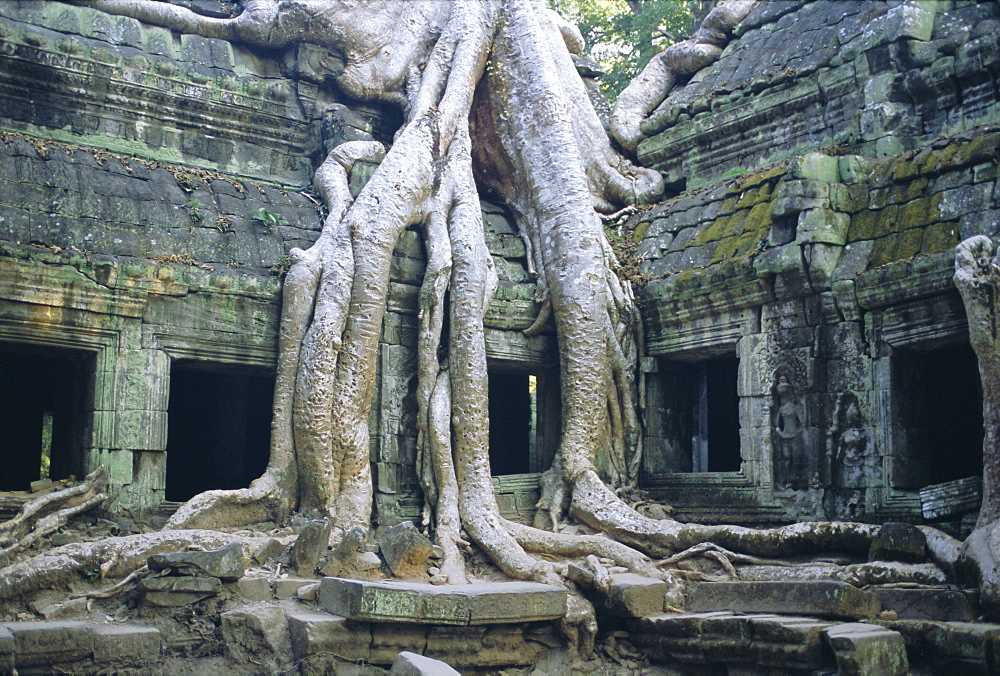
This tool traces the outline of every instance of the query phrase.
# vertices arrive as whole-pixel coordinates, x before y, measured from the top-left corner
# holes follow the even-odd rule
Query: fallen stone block
[[[454,669],[444,662],[430,658],[412,652],[402,651],[395,659],[389,672],[391,676],[459,676],[459,672]]]
[[[348,622],[345,618],[325,613],[294,609],[287,612],[289,631],[293,657],[296,662],[310,659],[308,665],[311,671],[322,672],[324,664],[310,658],[321,654],[335,655],[344,660],[370,662],[370,653],[372,641],[371,631],[367,626]]]
[[[91,626],[83,622],[61,621],[62,622],[32,621],[5,624],[7,628],[13,636],[14,642],[15,667],[19,669],[26,667],[48,665],[72,662],[88,658],[94,653],[94,636]]]
[[[285,550],[285,546],[276,539],[270,538],[253,553],[252,558],[260,564],[265,564],[269,561],[278,558]]]
[[[147,563],[151,571],[169,570],[178,575],[202,575],[227,580],[236,580],[244,575],[246,564],[242,545],[237,542],[217,550],[207,551],[185,551],[154,555],[148,558]]]
[[[386,528],[379,540],[379,547],[383,557],[395,576],[406,579],[427,580],[426,568],[428,560],[433,552],[433,543],[419,532],[412,522],[404,521],[393,526]]]
[[[161,652],[161,639],[159,630],[153,626],[131,625],[99,624],[93,625],[94,639],[94,661],[100,663],[112,663],[131,666],[158,660]]]
[[[143,593],[144,602],[148,605],[163,607],[173,607],[186,605],[200,601],[210,596],[218,594],[222,589],[222,581],[215,577],[195,576],[145,578],[138,585],[139,591]]]
[[[664,581],[629,573],[611,575],[606,603],[609,612],[620,617],[640,617],[662,613],[668,586]]]
[[[76,599],[69,599],[63,602],[55,604],[50,604],[37,611],[45,620],[58,620],[84,617],[88,611],[88,601],[85,597]]]
[[[277,599],[291,599],[297,596],[299,589],[307,585],[316,583],[315,579],[296,577],[283,578],[275,579],[272,583],[274,594]]]
[[[495,624],[549,620],[564,617],[566,610],[566,589],[532,582],[511,582],[437,586],[425,583],[350,580],[339,578],[324,578],[320,584],[319,607],[328,612],[358,621],[464,625]]]
[[[944,589],[904,589],[875,587],[870,591],[881,599],[883,609],[896,611],[898,619],[970,622],[976,618],[976,614],[965,594],[959,591]]]
[[[844,582],[820,580],[814,581],[722,582],[700,583],[692,589],[687,600],[687,607],[691,612],[726,611],[749,613],[769,613],[829,617],[851,619],[874,618],[882,607],[878,597]]]
[[[872,674],[883,676],[901,676],[910,672],[904,639],[900,634],[877,625],[858,623],[834,625],[823,632],[834,652],[840,676],[864,676]]]
[[[292,546],[290,554],[292,568],[299,576],[313,576],[320,560],[327,548],[332,525],[329,519],[320,520],[304,520],[297,525],[298,536]]]
[[[250,601],[266,601],[272,599],[271,581],[266,577],[248,576],[240,578],[237,582],[237,587],[244,598]]]
[[[290,634],[288,622],[283,607],[277,605],[262,604],[225,612],[221,616],[221,627],[227,658],[238,664],[249,666],[254,665],[269,673],[287,672],[292,667]]]

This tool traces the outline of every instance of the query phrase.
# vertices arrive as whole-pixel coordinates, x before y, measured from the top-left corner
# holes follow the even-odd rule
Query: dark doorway
[[[202,364],[178,362],[171,366],[168,418],[167,465],[165,498],[170,501],[185,501],[197,494],[210,489],[233,489],[246,487],[266,469],[269,456],[274,377],[257,371],[223,370],[209,370]]]
[[[489,444],[489,455],[492,475],[505,475],[526,473],[536,471],[532,466],[534,432],[536,428],[534,390],[534,384],[527,373],[490,372],[488,377],[490,433]]]
[[[650,383],[650,409],[653,414],[649,425],[651,449],[643,458],[643,472],[647,475],[696,472],[735,472],[740,470],[742,461],[740,444],[739,399],[737,392],[738,360],[733,354],[721,357],[693,362],[661,360],[659,366],[660,377]]]
[[[512,369],[508,367],[491,369],[488,376],[489,398],[490,440],[489,455],[492,475],[497,476],[542,472],[550,466],[558,447],[561,436],[561,396],[557,368],[545,368],[534,371]]]
[[[0,490],[29,490],[31,482],[46,479],[57,480],[84,474],[83,450],[87,416],[84,406],[93,368],[93,354],[82,351],[26,346],[2,346],[0,350]]]
[[[906,455],[912,456],[919,471],[910,473],[910,487],[915,488],[973,476],[981,476],[983,468],[982,451],[983,435],[982,394],[977,357],[969,344],[928,351],[899,351],[898,356],[897,379],[897,395],[902,403],[901,415],[906,442]]]

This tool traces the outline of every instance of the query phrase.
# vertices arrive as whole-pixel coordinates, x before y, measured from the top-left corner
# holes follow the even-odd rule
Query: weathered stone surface
[[[46,620],[56,620],[82,617],[88,613],[88,600],[84,598],[70,599],[60,603],[46,605],[37,612]]]
[[[320,584],[319,607],[331,613],[359,621],[463,625],[497,624],[558,619],[566,613],[566,590],[561,588],[532,582],[511,582],[437,586],[423,583],[391,582],[371,582],[325,577]]]
[[[258,548],[252,555],[253,559],[259,563],[264,564],[271,560],[275,559],[285,551],[285,546],[276,539],[271,538]]]
[[[299,589],[315,582],[315,578],[307,578],[292,576],[275,579],[272,583],[275,597],[279,599],[289,599],[297,596]]]
[[[12,673],[15,667],[15,642],[12,633],[4,626],[0,624],[0,672],[5,674]]]
[[[629,573],[611,575],[606,603],[610,613],[623,617],[640,617],[662,613],[668,586],[664,581]]]
[[[308,577],[314,575],[319,561],[327,547],[332,524],[328,518],[321,520],[309,520],[299,523],[296,528],[298,535],[291,549],[291,567],[298,575]]]
[[[173,577],[144,578],[138,586],[139,591],[143,593],[144,602],[148,605],[167,607],[187,605],[217,594],[222,591],[222,584],[219,578],[203,576],[181,576]]]
[[[253,576],[243,576],[237,582],[237,587],[244,598],[250,601],[261,601],[270,600],[272,596],[271,583],[269,579],[265,577]]]
[[[881,608],[879,599],[872,594],[862,591],[847,583],[831,581],[797,582],[735,582],[701,583],[694,587],[688,596],[688,609],[693,612],[719,611],[723,610],[753,613],[772,613],[862,619],[875,617]]]
[[[262,604],[225,612],[221,616],[222,633],[227,658],[238,664],[247,666],[256,665],[270,672],[285,671],[291,666],[292,660],[289,627],[284,608],[276,605]]]
[[[842,676],[860,676],[870,674],[893,676],[909,673],[909,663],[903,638],[899,633],[874,625],[858,623],[851,623],[832,626],[824,632],[836,656],[838,671]]]
[[[367,625],[348,622],[345,618],[321,612],[306,611],[298,608],[288,611],[288,623],[293,657],[297,662],[319,653],[329,653],[337,655],[346,660],[370,661],[371,632]]]
[[[881,599],[883,609],[897,612],[898,619],[907,620],[928,620],[970,622],[976,619],[976,614],[965,594],[955,590],[935,588],[909,589],[873,587],[869,590]]]
[[[925,560],[926,538],[921,530],[912,525],[900,523],[887,523],[882,526],[873,540],[870,548],[868,557],[870,561],[881,560],[896,560],[910,562],[921,562]]]
[[[444,662],[427,657],[411,652],[403,651],[394,660],[389,673],[393,676],[458,676],[459,672],[454,669]]]
[[[14,642],[15,664],[18,669],[29,667],[71,662],[90,657],[94,650],[94,635],[90,626],[82,622],[38,622],[7,623],[6,628],[13,636]]]
[[[426,564],[433,551],[433,544],[426,537],[419,533],[413,523],[407,520],[386,529],[379,539],[379,547],[385,560],[395,576],[406,579],[427,580]]]
[[[741,665],[801,670],[813,670],[833,665],[834,658],[823,637],[823,631],[834,624],[813,618],[755,614],[747,615],[729,612],[708,612],[704,613],[668,613],[630,620],[630,640],[655,660],[703,664],[722,662],[737,668]]]
[[[161,645],[160,631],[155,627],[136,625],[98,624],[93,626],[94,640],[94,662],[133,665],[156,661],[160,657]]]
[[[234,543],[218,550],[206,551],[186,551],[155,555],[148,558],[148,566],[151,571],[169,570],[173,575],[202,575],[227,580],[236,580],[243,576],[247,566],[242,544]]]

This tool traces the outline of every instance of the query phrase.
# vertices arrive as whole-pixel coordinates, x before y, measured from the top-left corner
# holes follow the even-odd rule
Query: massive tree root
[[[372,178],[353,202],[346,188],[350,166],[359,158],[379,158],[378,144],[346,144],[334,149],[316,172],[315,184],[330,209],[320,237],[308,251],[295,251],[284,291],[270,465],[247,490],[208,492],[191,500],[170,519],[172,528],[201,528],[286,520],[293,510],[333,520],[332,542],[352,528],[369,528],[372,498],[368,428],[380,331],[389,291],[389,269],[395,241],[406,227],[419,226],[427,243],[428,265],[420,295],[417,383],[419,472],[428,504],[426,519],[446,555],[441,569],[452,583],[465,580],[462,550],[467,535],[510,577],[558,582],[566,568],[545,558],[601,556],[643,575],[671,578],[650,562],[707,541],[756,556],[776,556],[816,549],[864,551],[877,527],[857,524],[803,524],[767,531],[725,526],[697,526],[640,516],[607,486],[634,485],[641,453],[634,363],[641,346],[641,330],[630,286],[609,269],[614,259],[596,212],[656,199],[663,187],[658,173],[635,167],[611,148],[569,57],[580,41],[535,0],[483,0],[475,2],[383,1],[362,6],[334,0],[247,0],[241,15],[231,20],[210,19],[173,4],[135,0],[98,0],[93,6],[178,30],[271,47],[305,39],[341,52],[347,64],[335,81],[351,96],[400,104],[406,120]],[[542,310],[532,332],[539,331],[551,316],[559,341],[563,428],[556,460],[545,476],[541,530],[502,519],[493,492],[489,466],[486,355],[482,320],[497,283],[484,237],[476,183],[492,188],[513,212],[526,244]],[[744,15],[749,1],[734,0],[705,19],[710,45]],[[575,536],[552,533],[568,503],[571,516],[607,535]]]
[[[956,249],[954,281],[962,297],[968,320],[970,342],[978,358],[982,386],[984,430],[983,451],[983,499],[976,527],[963,544],[958,564],[980,589],[982,607],[991,616],[1000,616],[1000,330],[1000,316],[996,310],[1000,291],[1000,260],[992,240],[984,235],[977,235],[962,242]]]
[[[83,482],[48,494],[27,502],[15,517],[0,524],[0,563],[10,560],[18,553],[23,551],[69,522],[73,517],[91,510],[106,500],[107,496],[104,491],[108,478],[108,473],[105,467],[101,465],[85,477]]]
[[[623,147],[633,153],[644,136],[640,124],[664,99],[680,78],[691,75],[713,63],[720,57],[732,30],[749,12],[757,0],[723,0],[710,11],[695,34],[690,38],[670,46],[652,58],[645,68],[620,94],[611,116],[611,132]]]

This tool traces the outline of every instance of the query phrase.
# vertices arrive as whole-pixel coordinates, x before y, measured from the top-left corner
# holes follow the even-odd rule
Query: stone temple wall
[[[0,362],[73,371],[64,384],[76,393],[62,446],[53,445],[53,479],[78,476],[102,463],[110,468],[113,512],[141,514],[170,511],[171,476],[209,474],[219,481],[231,479],[233,455],[210,440],[169,458],[171,409],[181,371],[208,389],[212,377],[266,378],[273,377],[282,276],[291,247],[308,247],[319,234],[323,214],[310,185],[313,168],[329,148],[343,140],[374,138],[388,143],[400,121],[400,113],[344,99],[327,75],[338,68],[338,56],[308,45],[274,52],[248,50],[222,41],[178,34],[76,4],[16,0],[0,3]],[[377,518],[381,524],[417,516],[422,505],[415,474],[415,362],[416,300],[424,264],[421,234],[414,228],[399,238],[390,275],[392,290],[379,356],[379,385],[371,415]],[[498,369],[539,372],[552,368],[554,347],[547,335],[528,339],[518,332],[531,324],[538,311],[516,228],[501,208],[483,204],[490,244],[502,282],[487,318],[488,354]],[[198,395],[203,411],[174,412],[174,420],[269,415],[268,406],[251,408],[243,394]],[[529,519],[537,488],[514,477],[497,482],[508,515]],[[43,404],[27,402],[3,423],[40,427]],[[35,473],[15,486],[0,486],[0,508],[16,509]],[[355,195],[372,173],[374,166],[360,162],[349,177]],[[15,383],[42,399],[54,397],[36,377]],[[0,437],[0,456],[6,463],[20,452]],[[237,390],[242,380],[224,380],[223,389]]]
[[[950,521],[956,532],[975,510],[976,480],[965,463],[975,440],[940,427],[939,396],[954,395],[965,409],[977,408],[958,372],[969,374],[965,318],[950,279],[954,244],[971,233],[995,234],[998,196],[1000,10],[994,1],[874,2],[788,0],[758,3],[718,62],[674,92],[647,122],[639,160],[664,172],[673,196],[633,217],[645,287],[640,294],[646,328],[646,443],[642,484],[689,520],[767,523],[822,517]],[[7,365],[55,356],[44,368],[67,371],[75,403],[69,444],[53,471],[61,477],[105,463],[111,470],[114,511],[148,513],[160,510],[179,463],[206,474],[216,456],[210,444],[170,465],[171,391],[182,371],[245,378],[273,375],[281,275],[289,248],[314,241],[323,216],[308,186],[313,167],[333,144],[345,139],[391,139],[399,113],[344,99],[326,74],[337,69],[337,55],[310,46],[264,52],[150,27],[75,3],[15,0],[0,3],[0,356]],[[414,352],[418,286],[424,265],[420,232],[406,231],[396,246],[370,425],[378,523],[417,517],[421,504],[415,473]],[[537,456],[529,470],[542,469],[558,437],[557,361],[553,336],[523,337],[538,311],[516,228],[501,208],[483,203],[488,242],[502,281],[485,320],[491,372],[536,377]],[[495,478],[500,508],[513,518],[529,519],[538,489],[534,472]],[[358,191],[374,167],[360,164],[351,175],[352,188]],[[24,498],[3,493],[0,508]]]
[[[973,2],[818,2],[762,2],[751,13],[719,61],[669,97],[645,126],[655,134],[640,145],[640,154],[685,191],[633,218],[646,283],[642,296],[649,356],[642,362],[649,386],[644,486],[673,504],[683,519],[756,523],[813,518],[854,518],[946,521],[958,532],[976,510],[977,470],[981,473],[981,436],[970,435],[981,400],[961,302],[952,284],[955,244],[974,233],[997,234],[1000,202],[1000,94],[999,5]],[[739,424],[739,442],[711,437],[712,423]],[[709,398],[698,401],[683,380],[703,371]],[[733,393],[735,413],[725,419],[726,404],[712,403],[713,388]],[[708,472],[690,457],[704,451],[702,438],[707,439]],[[725,456],[727,443],[739,445],[738,457]],[[736,364],[713,380],[713,369],[721,373],[727,358]]]

